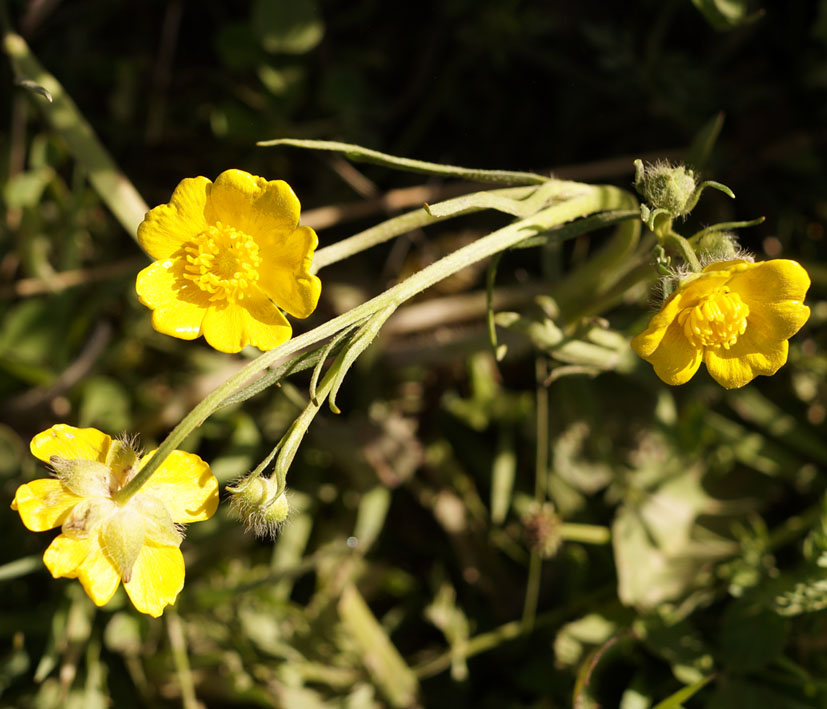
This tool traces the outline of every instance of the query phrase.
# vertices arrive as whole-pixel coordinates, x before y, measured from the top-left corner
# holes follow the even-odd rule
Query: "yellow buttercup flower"
[[[138,274],[136,288],[140,302],[153,310],[152,325],[159,332],[189,340],[202,336],[216,349],[233,354],[250,343],[262,350],[269,350],[290,339],[293,329],[279,308],[296,317],[305,318],[315,310],[321,292],[321,281],[309,271],[318,239],[311,227],[299,226],[300,203],[288,184],[280,180],[269,181],[235,169],[222,172],[214,183],[204,177],[182,179],[168,202],[149,211],[138,229],[138,240],[147,253],[157,260]]]
[[[218,505],[217,481],[204,461],[196,455],[175,450],[128,501],[120,504],[112,498],[155,452],[140,458],[129,442],[113,439],[92,427],[84,429],[58,424],[34,437],[29,445],[34,456],[52,465],[56,478],[34,480],[19,487],[11,507],[18,511],[25,526],[32,531],[44,531],[60,526],[62,533],[52,541],[42,558],[53,577],[78,578],[90,598],[100,607],[109,601],[121,582],[137,610],[158,618],[166,606],[174,603],[183,586],[185,573],[184,561],[179,547],[182,540],[181,524],[205,520],[213,515]]]
[[[701,273],[685,279],[652,319],[645,331],[634,338],[631,344],[634,351],[653,366],[656,373],[664,382],[673,385],[683,384],[693,376],[703,360],[712,378],[727,389],[742,387],[758,375],[772,375],[787,361],[789,340],[807,321],[811,310],[802,303],[811,281],[804,268],[792,260],[774,260],[756,263],[736,259],[709,264]]]

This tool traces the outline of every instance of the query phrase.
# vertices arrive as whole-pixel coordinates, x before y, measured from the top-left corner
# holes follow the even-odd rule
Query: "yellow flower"
[[[646,330],[631,341],[634,351],[653,366],[656,373],[664,382],[673,385],[683,384],[693,376],[703,360],[712,378],[727,389],[742,387],[758,375],[772,375],[787,361],[788,339],[802,327],[809,317],[810,309],[802,304],[810,283],[808,273],[797,263],[788,259],[754,263],[737,259],[709,264],[700,274],[685,279],[652,319]]]
[[[109,601],[121,582],[137,610],[158,618],[166,605],[174,603],[183,586],[185,573],[184,561],[179,548],[182,538],[180,524],[205,520],[214,514],[218,503],[217,482],[208,465],[196,455],[175,450],[132,498],[120,505],[112,496],[129,481],[154,452],[140,458],[128,442],[116,440],[93,428],[82,429],[58,424],[34,437],[30,445],[33,455],[52,466],[57,478],[35,480],[19,487],[11,507],[18,511],[25,526],[32,531],[44,531],[60,526],[62,533],[52,541],[42,558],[53,577],[78,578],[90,598],[100,607]]]
[[[140,302],[153,310],[152,324],[156,331],[191,341],[203,334],[209,345],[223,352],[239,352],[247,343],[268,351],[291,338],[292,327],[279,308],[300,319],[309,316],[315,309],[321,292],[321,281],[309,271],[318,239],[313,229],[299,225],[300,203],[288,184],[280,180],[269,181],[235,169],[220,173],[214,184],[204,177],[182,179],[168,203],[150,210],[138,229],[138,241],[155,262],[138,274],[136,287]]]

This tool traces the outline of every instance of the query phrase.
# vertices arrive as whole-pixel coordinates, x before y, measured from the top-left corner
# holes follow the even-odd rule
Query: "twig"
[[[93,267],[69,270],[57,273],[47,278],[24,278],[0,289],[0,298],[17,297],[25,297],[47,293],[56,293],[77,286],[118,277],[147,265],[146,258],[130,258],[116,262]]]

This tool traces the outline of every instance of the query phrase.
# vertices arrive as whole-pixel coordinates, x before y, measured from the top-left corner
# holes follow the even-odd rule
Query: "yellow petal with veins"
[[[300,204],[298,199],[290,186],[282,180],[269,181],[237,169],[232,169],[221,173],[216,179],[210,194],[207,216],[213,224],[218,221],[234,227],[259,240],[268,238],[274,234],[289,235],[299,223]]]
[[[89,547],[87,556],[77,569],[77,577],[89,597],[99,606],[105,605],[113,596],[121,580],[120,576],[114,565],[105,554],[101,548],[98,535],[93,535],[89,540]]]
[[[75,578],[78,574],[78,569],[88,555],[91,544],[90,539],[73,539],[61,534],[53,540],[45,552],[43,558],[44,564],[54,578],[64,577],[69,578]]]
[[[64,424],[58,424],[35,436],[30,443],[30,449],[33,455],[44,462],[49,463],[51,456],[57,456],[61,458],[105,462],[111,441],[109,436],[93,428],[78,428]]]
[[[172,520],[178,523],[187,523],[206,520],[214,514],[218,505],[218,483],[208,464],[197,455],[181,451],[173,451],[153,474],[140,491],[162,501]],[[141,467],[154,455],[156,451],[152,451],[141,460]]]
[[[23,485],[17,489],[11,508],[19,513],[23,524],[31,531],[45,531],[62,525],[73,509],[83,498],[75,495],[68,491],[58,479],[39,479]]]
[[[315,310],[321,293],[321,281],[314,275],[310,274],[313,255],[318,242],[317,233],[308,227],[300,227],[286,238],[278,239],[274,236],[269,239],[269,243],[261,244],[262,266],[259,284],[263,291],[272,299],[274,303],[295,317],[306,318]]]
[[[137,611],[159,618],[166,606],[174,603],[184,584],[185,570],[183,556],[177,546],[165,546],[145,545],[133,567],[131,580],[123,585]]]
[[[159,260],[167,259],[185,243],[191,240],[208,227],[205,215],[206,203],[212,187],[211,181],[204,177],[183,179],[175,189],[169,203],[158,206],[147,213],[137,232],[138,240],[143,249],[153,258]]]

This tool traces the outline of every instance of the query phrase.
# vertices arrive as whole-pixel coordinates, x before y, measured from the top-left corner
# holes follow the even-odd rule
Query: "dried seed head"
[[[542,557],[549,558],[556,554],[562,542],[560,531],[561,520],[550,503],[546,503],[541,506],[535,504],[523,518],[524,534],[530,549],[539,551]]]

